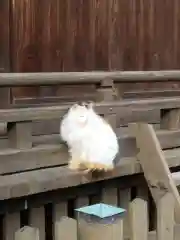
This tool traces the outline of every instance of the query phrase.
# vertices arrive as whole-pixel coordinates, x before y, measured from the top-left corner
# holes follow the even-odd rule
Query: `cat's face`
[[[74,104],[70,109],[69,114],[71,115],[71,119],[75,121],[77,122],[75,123],[84,124],[85,124],[88,118],[89,110],[87,106],[83,104],[83,105],[78,104]]]

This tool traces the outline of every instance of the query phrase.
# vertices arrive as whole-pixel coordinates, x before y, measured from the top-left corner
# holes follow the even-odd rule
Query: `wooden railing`
[[[124,100],[121,96],[115,97],[116,87],[115,83],[128,82],[156,82],[156,81],[167,82],[173,80],[179,81],[180,76],[179,71],[167,71],[163,72],[112,72],[106,73],[102,72],[94,73],[62,73],[4,74],[0,74],[0,87],[9,87],[27,85],[46,85],[66,83],[71,84],[83,84],[89,82],[96,84],[96,89],[97,97],[95,103],[95,108],[97,112],[105,117],[112,125],[116,132],[119,139],[120,151],[119,161],[113,172],[100,175],[93,177],[80,172],[70,171],[67,167],[68,156],[66,147],[60,139],[58,131],[52,134],[44,133],[40,135],[33,131],[35,125],[37,130],[37,122],[44,120],[50,120],[57,119],[57,128],[59,131],[59,124],[62,117],[67,111],[71,104],[61,104],[52,106],[38,106],[34,107],[30,106],[5,109],[0,109],[0,123],[6,125],[0,139],[0,211],[3,215],[0,218],[0,228],[3,228],[6,236],[10,228],[13,234],[19,228],[24,225],[28,225],[32,227],[40,228],[40,235],[45,231],[45,223],[47,221],[47,212],[45,215],[46,204],[51,204],[51,222],[53,223],[61,216],[66,216],[73,217],[71,206],[75,207],[85,205],[94,202],[102,201],[109,204],[118,205],[127,209],[131,200],[139,196],[143,197],[150,205],[150,230],[155,229],[155,209],[142,173],[142,169],[136,157],[138,150],[136,146],[135,138],[131,135],[127,128],[128,123],[141,121],[152,123],[153,119],[151,115],[154,110],[158,111],[159,119],[158,124],[154,125],[159,140],[169,166],[174,167],[180,166],[180,137],[179,120],[180,98],[179,96],[161,98],[157,96],[153,98]],[[125,233],[129,233],[129,218],[124,218],[124,229]],[[151,233],[148,239],[154,239],[154,233]],[[58,217],[54,217],[54,212],[57,212]],[[44,235],[39,240],[44,240]],[[24,223],[24,211],[26,220]],[[47,128],[52,128],[49,124]]]
[[[130,203],[129,208],[129,213],[128,217],[129,221],[129,232],[130,232],[129,236],[124,235],[123,227],[124,219],[119,217],[115,222],[108,221],[104,224],[96,222],[86,222],[86,220],[81,217],[70,218],[63,215],[55,218],[53,223],[53,227],[51,233],[51,239],[58,240],[64,239],[73,240],[95,240],[97,239],[114,240],[178,240],[180,235],[180,225],[175,224],[174,219],[174,204],[173,197],[168,193],[160,199],[157,205],[157,227],[155,231],[149,231],[148,218],[148,205],[147,201],[141,198],[136,198]],[[34,221],[29,226],[25,226],[17,230],[13,235],[10,228],[8,234],[7,232],[9,238],[5,239],[12,239],[11,235],[16,240],[20,240],[24,239],[33,240],[45,239],[45,230],[43,222],[39,223],[40,227],[38,229],[37,220],[33,219]],[[37,219],[40,221],[41,219]]]
[[[46,85],[69,84],[77,84],[100,83],[104,79],[114,80],[113,81],[121,83],[125,82],[135,82],[133,83],[140,82],[166,82],[171,81],[180,80],[180,70],[166,70],[164,71],[111,71],[113,72],[106,71],[78,72],[64,72],[42,73],[0,73],[0,85],[5,87],[10,86],[10,87],[15,86],[19,86]]]

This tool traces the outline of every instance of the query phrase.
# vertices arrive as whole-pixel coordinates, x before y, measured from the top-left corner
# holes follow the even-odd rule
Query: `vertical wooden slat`
[[[39,240],[45,240],[45,210],[43,206],[42,207],[36,208],[32,208],[30,211],[30,217],[29,222],[30,226],[35,228],[39,229]]]
[[[76,208],[80,208],[86,206],[90,205],[89,204],[89,198],[84,196],[82,197],[77,198],[75,202],[75,206]],[[78,214],[76,211],[75,214],[76,218],[78,218]]]
[[[157,203],[157,239],[160,240],[174,240],[174,225],[175,223],[174,218],[175,200],[172,194],[167,192],[162,198],[161,197]]]
[[[124,218],[124,222],[123,227],[124,236],[129,236],[129,205],[131,201],[131,189],[129,188],[125,189],[119,189],[119,206],[122,208],[126,209],[127,213],[126,211],[126,216]]]
[[[62,218],[61,220],[56,222],[55,225],[55,240],[67,240],[65,239],[70,240],[77,240],[77,221],[73,219],[66,217]]]
[[[161,129],[176,130],[178,130],[180,127],[180,109],[172,109],[170,110],[161,110],[161,121],[160,125]]]
[[[60,203],[54,204],[53,209],[53,217],[54,221],[59,221],[61,217],[66,216],[67,216],[67,209],[68,211],[67,207],[68,209],[67,204],[67,202],[62,202]]]
[[[141,198],[147,201],[148,199],[148,186],[144,185],[140,185],[142,186],[138,186],[136,190],[137,190],[137,197]]]
[[[62,218],[68,215],[68,209],[67,202],[62,202],[60,203],[54,204],[53,207],[53,239],[56,240],[55,238],[56,232],[56,228],[58,225],[58,224],[61,219]]]
[[[102,202],[104,202],[105,204],[114,205],[112,206],[117,206],[118,204],[118,198],[117,189],[116,187],[112,187],[110,188],[104,188],[102,191]]]
[[[95,195],[90,196],[90,205],[95,204],[101,202],[101,194],[100,193]]]
[[[20,228],[20,213],[18,212],[16,213],[6,214],[3,220],[3,230],[4,240],[14,240],[14,236],[16,231]]]
[[[8,138],[10,147],[22,149],[31,148],[32,146],[32,123],[30,122],[18,122],[16,123],[8,123]]]
[[[87,197],[80,197],[76,199],[76,208],[79,208],[84,206],[88,206],[89,204],[89,198]]]
[[[115,89],[113,80],[107,79],[105,79],[101,81],[101,85],[100,86],[97,90],[97,97],[98,101],[112,101],[114,100],[116,95],[115,93]],[[105,186],[102,190],[102,200],[104,203],[112,205],[117,206],[118,202],[117,193],[117,188],[115,187],[110,187],[112,188],[106,187]],[[114,130],[116,129],[116,116],[114,113],[113,115],[109,114],[104,116],[105,120],[111,125]]]
[[[38,229],[27,226],[26,226],[22,228],[15,233],[15,240],[39,240],[39,231]]]
[[[130,230],[130,234],[131,240],[138,240],[142,239],[144,240],[148,240],[148,217],[147,202],[142,199],[136,198],[131,202],[129,210],[129,218],[130,226],[129,224]]]

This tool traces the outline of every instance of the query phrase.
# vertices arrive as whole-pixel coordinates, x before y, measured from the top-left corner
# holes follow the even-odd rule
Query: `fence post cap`
[[[93,215],[95,216],[103,219],[104,218],[110,217],[114,215],[120,215],[126,212],[126,210],[122,208],[109,205],[101,203],[97,203],[99,204],[94,204],[92,205],[79,208],[75,209],[77,212],[89,215]]]

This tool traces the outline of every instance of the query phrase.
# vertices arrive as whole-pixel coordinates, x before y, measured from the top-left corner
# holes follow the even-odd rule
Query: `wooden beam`
[[[139,100],[133,100],[115,101],[95,104],[95,110],[100,114],[106,115],[113,114],[117,114],[123,118],[124,114],[128,114],[131,116],[133,112],[142,111],[142,112],[154,109],[163,109],[180,108],[180,97],[173,97],[171,98],[154,98]],[[69,109],[70,105],[63,106],[57,106],[41,107],[31,108],[9,109],[0,109],[0,122],[14,122],[27,121],[47,119],[51,119],[56,118],[58,119],[64,115]]]
[[[59,167],[32,171],[18,174],[14,174],[5,176],[0,176],[0,200],[8,199],[30,195],[43,192],[51,191],[57,189],[70,187],[77,186],[88,183],[97,182],[102,180],[111,179],[118,177],[140,173],[143,172],[141,168],[140,163],[133,158],[124,158],[126,159],[121,159],[120,163],[116,167],[111,173],[103,173],[105,174],[96,178],[93,178],[83,172],[73,171],[69,170],[66,166],[64,167]],[[168,158],[167,161],[170,166],[173,166],[173,162],[171,158]],[[179,161],[180,157],[175,156],[177,157],[175,161],[175,166],[180,165],[177,161]]]
[[[167,70],[165,71],[104,71],[82,72],[64,72],[42,73],[0,73],[0,86],[10,86],[8,87],[16,86],[48,85],[62,84],[66,84],[83,83],[83,84],[90,83],[99,83],[103,79],[109,78],[114,80],[118,82],[146,82],[150,81],[152,82],[175,81],[173,80],[180,81],[180,70]]]
[[[14,123],[10,122],[12,123],[8,123],[8,128],[7,126],[8,132],[8,134],[9,146],[13,148],[23,149],[27,149],[32,147],[32,122],[20,122]]]
[[[52,145],[45,144],[47,145],[41,145],[34,147],[30,149],[9,149],[1,150],[0,153],[0,159],[1,157],[0,166],[0,174],[3,174],[12,173],[30,170],[39,168],[43,168],[53,166],[58,166],[62,165],[67,164],[68,160],[68,153],[67,149],[64,145],[56,144]]]
[[[3,141],[4,140],[0,139],[0,147],[1,145],[0,154],[0,158],[3,158],[0,162],[0,175],[36,169],[51,167],[60,166],[68,163],[68,153],[67,148],[60,140],[59,135],[50,136],[34,136],[33,147],[29,149],[8,149],[10,148],[3,149],[4,145]],[[180,151],[177,147],[180,147],[180,131],[175,131],[161,130],[156,132],[162,148],[165,149],[172,148],[176,147],[173,151],[172,149],[165,151],[165,156],[169,159],[171,159],[173,165],[177,167],[180,163],[179,159],[180,157]],[[117,159],[117,163],[122,161],[122,158],[131,157],[136,155],[137,151],[135,139],[134,137],[128,134],[122,133],[117,129],[117,134],[119,141],[120,150],[119,159]]]

